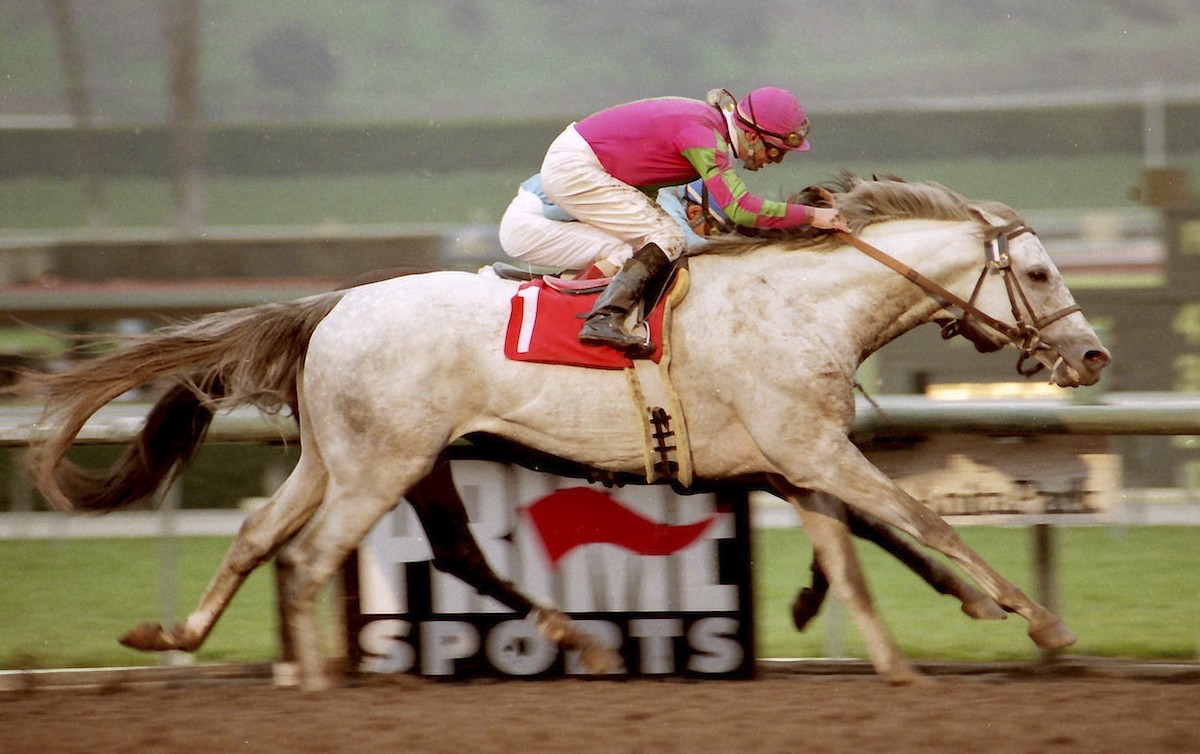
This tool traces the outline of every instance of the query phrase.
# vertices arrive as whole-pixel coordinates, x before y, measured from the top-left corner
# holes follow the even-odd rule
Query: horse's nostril
[[[1090,350],[1083,355],[1086,362],[1093,366],[1102,366],[1106,365],[1110,362],[1111,358],[1109,354],[1106,350]]]

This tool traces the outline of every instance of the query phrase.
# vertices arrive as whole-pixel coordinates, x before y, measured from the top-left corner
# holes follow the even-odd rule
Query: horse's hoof
[[[130,648],[146,651],[179,651],[190,652],[195,650],[200,642],[189,636],[182,625],[178,624],[169,632],[163,629],[161,624],[154,622],[143,622],[118,639],[119,643]]]
[[[272,664],[272,682],[274,686],[293,688],[299,686],[301,682],[301,671],[298,662],[279,661]]]
[[[155,622],[143,622],[129,631],[118,639],[119,644],[127,647],[143,651],[164,651],[176,648],[167,641],[162,625]]]
[[[620,655],[609,647],[596,643],[581,649],[580,661],[590,672],[600,675],[608,674],[620,671],[623,667],[623,661]]]
[[[554,609],[544,609],[538,608],[533,615],[535,620],[535,624],[538,631],[543,637],[556,644],[561,644],[573,633],[572,622],[568,616]]]
[[[807,626],[818,614],[825,594],[819,594],[810,588],[804,588],[798,594],[792,605],[792,621],[797,631],[804,631]]]
[[[915,667],[907,662],[902,662],[895,667],[880,673],[881,677],[890,685],[895,686],[909,686],[928,682],[928,678]]]
[[[1003,620],[1007,618],[1007,612],[995,601],[987,597],[983,597],[963,602],[961,608],[966,615],[976,620]]]
[[[314,676],[305,676],[302,680],[300,688],[304,692],[309,693],[326,691],[334,687],[332,680],[323,674],[318,674]]]
[[[1065,648],[1075,643],[1077,636],[1060,620],[1056,619],[1039,626],[1031,626],[1028,635],[1040,648],[1052,650]]]

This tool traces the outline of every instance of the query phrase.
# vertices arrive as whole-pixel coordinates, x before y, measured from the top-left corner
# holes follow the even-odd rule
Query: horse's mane
[[[937,182],[910,183],[893,176],[862,179],[850,173],[843,173],[838,179],[808,187],[789,198],[790,202],[826,207],[831,206],[826,194],[831,194],[837,207],[854,234],[871,225],[894,220],[919,219],[954,221],[979,220],[978,210],[989,213],[1007,222],[1021,220],[1016,212],[1000,202],[972,202]],[[752,236],[730,235],[714,238],[696,251],[704,253],[740,253],[785,239],[797,248],[812,249],[831,247],[839,243],[827,232],[807,226],[792,229],[765,231]]]

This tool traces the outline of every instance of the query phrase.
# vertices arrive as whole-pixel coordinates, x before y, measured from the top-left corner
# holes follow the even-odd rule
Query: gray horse
[[[1029,636],[1042,648],[1067,647],[1075,638],[1058,617],[1033,601],[970,549],[952,528],[868,463],[846,436],[854,418],[853,375],[866,356],[920,323],[947,318],[951,304],[966,309],[956,327],[983,351],[1016,344],[1025,360],[1047,366],[1053,383],[1063,386],[1094,384],[1110,357],[1072,299],[1040,241],[1006,206],[973,204],[938,185],[852,181],[833,196],[855,235],[766,239],[721,245],[691,260],[691,292],[677,307],[672,326],[671,377],[686,419],[695,477],[762,485],[795,504],[824,575],[857,623],[878,674],[898,684],[917,678],[875,612],[850,545],[847,507],[948,556],[984,591],[984,614],[1017,613],[1029,622]],[[162,376],[183,379],[196,395],[217,405],[257,404],[271,411],[290,404],[299,410],[301,457],[290,477],[262,510],[248,518],[194,612],[172,630],[144,623],[125,637],[126,643],[148,649],[195,649],[203,642],[236,590],[254,568],[278,550],[285,584],[283,603],[305,689],[329,684],[318,645],[315,596],[374,523],[434,470],[443,449],[460,436],[486,436],[617,474],[643,472],[641,417],[631,408],[623,374],[506,360],[501,343],[516,284],[463,273],[443,272],[400,278],[293,302],[222,313],[152,334],[72,372],[38,377],[25,384],[47,401],[47,433],[31,451],[34,476],[46,499],[65,508],[103,481],[76,474],[64,457],[84,421],[101,406],[131,388]],[[560,640],[571,624],[547,607],[547,635]]]

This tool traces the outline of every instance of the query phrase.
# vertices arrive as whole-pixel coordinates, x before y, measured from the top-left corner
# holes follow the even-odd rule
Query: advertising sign
[[[1081,435],[1044,435],[1028,437],[993,437],[978,435],[942,434],[871,444],[863,448],[868,459],[906,491],[939,514],[959,524],[970,518],[982,519],[978,523],[1026,521],[1032,523],[1062,516],[1108,517],[1119,501],[1122,488],[1120,457],[1111,451],[1109,437]]]
[[[471,528],[494,571],[536,601],[549,601],[574,618],[578,626],[622,655],[624,674],[734,678],[752,675],[754,653],[750,575],[749,515],[744,491],[719,491],[680,496],[664,485],[611,488],[489,461],[459,460],[451,463],[456,485],[466,504]],[[539,635],[534,625],[456,578],[432,568],[429,543],[412,508],[403,504],[382,520],[363,542],[347,570],[350,599],[347,614],[351,661],[362,672],[403,672],[445,677],[484,675],[537,678],[587,674],[576,651],[563,652]]]

